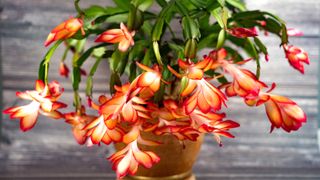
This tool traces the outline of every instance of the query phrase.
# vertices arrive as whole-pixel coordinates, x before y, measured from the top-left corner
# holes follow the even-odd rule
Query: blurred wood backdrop
[[[237,139],[224,139],[224,147],[220,148],[211,137],[207,137],[194,170],[199,180],[223,180],[230,179],[245,180],[290,179],[313,180],[320,179],[320,154],[318,149],[316,133],[317,127],[317,64],[319,57],[319,22],[320,0],[303,1],[299,0],[247,0],[249,9],[259,9],[268,10],[277,14],[287,21],[289,27],[298,28],[304,32],[305,36],[297,38],[291,38],[291,43],[301,47],[308,51],[311,59],[311,65],[306,67],[306,74],[302,76],[290,67],[279,47],[279,41],[274,37],[263,38],[270,48],[270,63],[263,63],[262,80],[270,83],[275,82],[279,84],[276,93],[288,96],[299,103],[308,114],[308,122],[300,131],[288,134],[280,130],[268,134],[270,126],[263,108],[249,108],[242,104],[242,100],[236,98],[230,99],[229,118],[241,122],[241,127],[233,131]],[[111,170],[111,166],[104,158],[113,151],[113,148],[104,146],[91,148],[81,147],[77,145],[71,134],[69,126],[62,122],[41,118],[33,131],[26,133],[19,132],[19,121],[10,121],[6,115],[3,120],[3,134],[12,142],[8,144],[2,144],[0,148],[0,179],[114,179],[114,174]],[[48,33],[53,27],[69,17],[75,14],[72,1],[56,0],[2,0],[1,9],[1,42],[4,103],[4,107],[24,103],[15,98],[15,91],[32,88],[37,74],[38,64],[46,51],[43,44]],[[71,102],[71,86],[66,84],[67,80],[58,76],[58,63],[62,54],[61,48],[53,59],[53,64],[51,68],[51,79],[56,79],[62,82],[66,90],[63,98]],[[106,61],[100,68],[95,79],[95,92],[106,93],[108,81],[106,74],[107,65]],[[102,5],[108,4],[108,0],[83,0],[82,5],[87,7],[91,4],[97,3]],[[90,67],[90,60],[85,66]]]

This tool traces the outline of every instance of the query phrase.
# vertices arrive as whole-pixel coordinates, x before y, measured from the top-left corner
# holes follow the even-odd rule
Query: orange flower
[[[139,165],[141,165],[146,168],[151,168],[154,164],[159,162],[160,158],[154,153],[150,151],[141,151],[138,146],[138,140],[135,140],[126,146],[126,147],[119,151],[114,154],[108,158],[113,164],[113,169],[116,170],[118,179],[119,178],[123,178],[128,174],[133,175],[137,172]]]
[[[307,120],[306,114],[303,111],[295,102],[286,97],[281,96],[272,94],[269,92],[271,91],[275,88],[275,84],[273,84],[270,90],[268,90],[265,94],[264,92],[260,92],[259,96],[255,99],[245,99],[246,103],[250,106],[254,105],[258,106],[262,104],[266,105],[265,106],[266,112],[271,123],[271,131],[269,132],[272,132],[274,128],[282,128],[286,131],[288,132],[298,130]]]
[[[266,112],[271,123],[272,123],[271,131],[271,133],[275,126],[275,128],[282,128],[286,131],[289,132],[293,130],[298,130],[302,125],[302,123],[305,123],[307,119],[306,115],[303,111],[296,103],[289,99],[285,97],[276,95],[270,95],[272,94],[269,95],[270,99],[265,103]]]
[[[225,60],[228,54],[229,53],[225,50],[227,49],[221,48],[220,49],[214,50],[210,52],[208,57],[212,59],[214,61],[216,61]]]
[[[224,70],[228,72],[233,78],[233,82],[227,86],[226,90],[226,94],[229,96],[233,96],[237,95],[243,97],[251,97],[253,98],[258,96],[261,88],[267,87],[263,82],[259,81],[253,73],[245,69],[242,69],[238,68],[234,65],[225,60],[224,61],[220,61]]]
[[[96,119],[87,125],[84,129],[89,130],[86,136],[91,136],[92,143],[97,145],[101,141],[107,144],[113,141],[118,141],[121,135],[121,139],[122,141],[123,132],[118,126],[120,122],[124,122],[135,123],[142,119],[150,119],[148,111],[143,105],[147,104],[144,100],[136,96],[140,92],[133,89],[129,83],[125,85],[120,87],[115,86],[116,91],[115,95],[109,100],[105,98],[100,97],[99,100],[101,105],[98,106],[91,102],[92,107],[99,111],[101,115]],[[114,134],[117,137],[113,137]],[[107,138],[107,142],[104,138]]]
[[[61,62],[60,63],[59,72],[61,76],[63,76],[67,78],[68,78],[69,73],[69,69],[65,63]]]
[[[86,131],[87,131],[86,136],[89,137],[93,144],[99,144],[101,141],[105,144],[109,144],[112,142],[121,142],[124,134],[124,131],[120,128],[115,126],[115,124],[111,129],[110,127],[110,123],[108,124],[105,122],[104,117],[105,116],[101,115],[100,116],[91,122],[82,129]]]
[[[225,113],[220,114],[212,112],[204,113],[202,111],[195,109],[191,113],[187,114],[179,104],[173,100],[164,100],[164,107],[159,109],[151,109],[153,119],[157,119],[158,123],[156,128],[153,132],[157,135],[161,135],[168,134],[174,135],[178,140],[187,140],[196,141],[201,133],[210,133],[214,135],[217,140],[219,144],[221,144],[221,140],[220,136],[224,136],[226,137],[233,138],[234,136],[227,131],[233,128],[239,127],[239,124],[233,121],[229,120],[222,121],[225,116]]]
[[[83,36],[85,33],[83,29],[83,23],[82,19],[78,18],[71,18],[62,23],[53,29],[50,34],[49,34],[45,43],[45,45],[46,47],[50,45],[53,42],[59,40],[64,40],[69,38],[76,34],[76,33],[81,29]]]
[[[100,42],[111,43],[116,44],[114,43],[119,43],[118,48],[120,51],[125,52],[129,49],[129,47],[134,45],[134,43],[133,36],[135,35],[135,31],[129,32],[126,26],[122,23],[120,25],[120,29],[114,29],[108,30],[102,33],[95,41],[96,42]]]
[[[208,58],[202,61],[201,61],[196,64],[192,64],[185,62],[181,60],[178,60],[179,67],[184,70],[184,74],[182,75],[178,73],[172,68],[168,66],[169,70],[175,75],[180,78],[185,77],[184,81],[186,81],[185,86],[180,96],[185,97],[191,95],[190,97],[185,100],[184,105],[187,114],[191,113],[196,107],[205,113],[209,112],[212,108],[215,112],[216,111],[221,109],[222,104],[225,104],[226,97],[222,92],[211,84],[206,80],[204,78],[204,70],[211,66],[211,60]]]
[[[233,36],[240,38],[253,37],[258,36],[258,34],[255,28],[248,28],[237,27],[229,29],[226,31]]]
[[[83,129],[88,123],[93,121],[93,120],[97,118],[94,116],[86,115],[84,106],[82,106],[81,113],[71,112],[64,115],[65,121],[67,123],[72,125],[72,131],[75,138],[80,145],[82,145],[86,143],[87,142],[87,138],[86,133],[87,135],[87,130]]]
[[[209,53],[209,55],[205,55],[204,58],[205,59],[209,61],[210,61],[209,67],[205,69],[207,70],[208,69],[212,69],[214,70],[222,65],[221,64],[220,62],[225,60],[227,57],[228,56],[228,52],[223,48],[219,48],[221,49],[214,50]]]
[[[130,87],[132,85],[128,84],[127,84],[121,87],[116,87],[117,92],[116,93],[113,98],[107,101],[101,106],[100,111],[104,116],[106,121],[117,122],[125,121],[134,123],[135,122],[140,118],[149,118],[149,115],[147,113],[148,110],[145,107],[141,106],[147,103],[144,100],[139,97],[135,96],[137,93],[136,91],[132,91]]]
[[[299,71],[303,74],[304,74],[304,67],[303,63],[309,64],[309,58],[307,52],[306,52],[302,49],[301,48],[290,45],[289,46],[285,45],[283,46],[286,54],[286,58],[289,60],[290,65]]]
[[[154,132],[155,134],[159,136],[164,135],[172,135],[178,139],[180,141],[188,140],[193,141],[197,141],[198,137],[200,136],[201,132],[191,127],[185,126],[161,126],[163,127],[158,127]]]
[[[139,66],[138,67],[146,71],[136,78],[132,83],[131,87],[137,86],[141,88],[142,88],[140,94],[141,92],[142,96],[147,98],[153,96],[155,92],[156,92],[159,90],[161,83],[161,74],[158,66],[157,65],[152,68],[152,69],[144,65],[137,62],[135,63]]]
[[[240,125],[234,121],[228,120],[222,121],[225,116],[225,114],[224,113],[220,114],[212,112],[204,113],[198,110],[194,110],[193,112],[189,114],[190,119],[191,123],[190,127],[194,127],[193,128],[198,130],[202,133],[210,133],[214,135],[217,141],[220,145],[222,145],[220,136],[224,136],[230,138],[235,138],[232,134],[228,132],[230,129],[239,127]]]
[[[221,109],[223,103],[225,106],[226,97],[221,91],[212,85],[207,81],[204,79],[199,80],[195,80],[189,79],[186,87],[181,94],[181,96],[186,96],[192,93],[193,91],[193,94],[188,98],[184,101],[185,112],[186,110],[187,114],[189,114],[194,111],[197,106],[202,112],[207,113],[212,109],[212,110],[216,111]]]
[[[191,64],[184,61],[180,59],[179,58],[178,63],[179,67],[183,70],[184,70],[184,77],[185,75],[188,79],[199,80],[203,78],[205,69],[208,67],[211,61],[208,59],[204,59],[203,61],[199,61],[199,62],[195,64],[191,63]]]
[[[66,107],[66,105],[57,101],[61,94],[63,90],[57,82],[53,82],[46,86],[41,80],[37,80],[35,90],[32,91],[18,92],[16,94],[19,98],[27,100],[31,100],[31,103],[27,105],[8,108],[3,113],[10,114],[10,118],[20,118],[20,127],[22,131],[27,131],[31,129],[35,126],[39,113],[44,114],[42,115],[48,116],[55,119],[59,119],[63,117],[63,116],[57,109]]]
[[[100,144],[101,141],[106,144],[110,144],[112,142],[118,142],[122,141],[124,133],[122,129],[118,127],[118,119],[109,119],[105,120],[105,116],[102,113],[102,106],[104,106],[108,100],[103,94],[99,98],[99,104],[101,105],[98,105],[93,102],[89,103],[91,107],[99,112],[99,117],[97,117],[87,124],[82,130],[86,131],[86,137],[90,137],[89,139],[92,144]]]
[[[182,107],[182,106],[177,105],[179,104],[173,100],[169,99],[163,101],[164,107],[162,108],[154,107],[148,110],[152,111],[151,116],[152,114],[152,118],[157,120],[157,125],[153,126],[154,128],[153,132],[157,135],[161,135],[170,134],[174,136],[179,140],[181,141],[186,140],[196,141],[200,134],[200,132],[190,127],[190,123],[188,115],[186,115]]]

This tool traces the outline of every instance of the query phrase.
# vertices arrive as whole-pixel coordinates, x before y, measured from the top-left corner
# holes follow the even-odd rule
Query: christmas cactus
[[[145,132],[152,133],[158,136],[172,135],[180,141],[196,141],[201,133],[212,134],[221,146],[221,136],[231,138],[235,137],[228,131],[239,126],[237,122],[226,119],[226,114],[221,111],[227,107],[229,97],[241,97],[247,106],[265,106],[265,110],[271,125],[271,132],[275,128],[281,128],[288,132],[298,130],[306,120],[306,115],[296,103],[288,98],[271,93],[277,85],[264,83],[260,79],[260,61],[265,60],[274,63],[269,57],[269,51],[259,36],[273,34],[279,38],[279,43],[290,65],[304,74],[304,63],[309,64],[308,54],[300,48],[289,44],[288,37],[301,35],[300,31],[293,29],[287,29],[284,21],[271,13],[259,10],[249,11],[241,1],[233,0],[114,0],[114,6],[107,7],[94,5],[86,9],[80,7],[79,0],[74,0],[77,15],[63,22],[52,30],[44,44],[47,47],[51,46],[40,64],[38,77],[34,90],[16,93],[18,97],[31,102],[27,105],[9,108],[4,111],[12,118],[20,119],[21,131],[31,130],[36,124],[39,114],[56,119],[64,119],[72,128],[73,135],[79,144],[94,145],[118,143],[124,143],[125,147],[108,158],[119,178],[136,173],[139,166],[150,168],[161,159],[154,152],[140,150],[139,144],[158,146],[160,142],[155,142],[140,135]],[[74,112],[64,112],[60,110],[67,106],[60,97],[64,90],[57,81],[49,82],[49,65],[55,50],[61,45],[65,45],[65,52],[60,63],[60,75],[68,77],[71,70],[71,80],[74,93]],[[101,96],[97,99],[93,98],[94,75],[100,63],[106,59],[109,63],[110,71],[105,75],[110,77],[110,94]],[[86,80],[86,97],[80,97],[79,84]],[[251,61],[256,63],[256,69],[252,71],[241,66]],[[69,66],[65,60],[69,52],[74,54]],[[97,114],[87,114],[85,108],[94,108]],[[92,67],[87,67],[85,62],[96,59]],[[86,49],[84,44],[89,42],[92,46]],[[208,53],[200,56],[200,51],[204,53],[207,49]],[[90,70],[88,75],[85,70]]]

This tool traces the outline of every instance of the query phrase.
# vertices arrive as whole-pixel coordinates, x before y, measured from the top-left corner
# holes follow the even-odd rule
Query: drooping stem
[[[260,59],[256,59],[257,68],[256,71],[256,76],[258,80],[260,77],[261,66],[260,63]]]
[[[66,47],[62,57],[61,62],[64,62],[66,60],[68,52],[69,52],[70,48],[71,47],[67,44],[66,43]]]
[[[55,51],[58,47],[58,46],[64,41],[60,40],[56,42],[49,50],[46,54],[44,58],[40,64],[38,75],[38,79],[39,79],[45,82],[46,85],[48,82],[49,65],[51,58],[53,55]]]
[[[73,66],[73,76],[72,76],[74,96],[74,105],[77,113],[80,113],[81,111],[81,99],[78,91],[79,89],[79,84],[81,80],[80,69],[80,68],[77,64],[78,59],[79,61],[80,53],[81,49],[77,48],[76,47],[76,51],[74,53],[73,60],[72,58]],[[80,43],[80,41],[78,41],[77,44],[78,46]]]
[[[74,3],[75,8],[79,15],[81,17],[85,15],[84,11],[80,8],[79,4],[80,0],[75,0]]]
[[[75,89],[74,94],[74,103],[75,109],[78,115],[81,115],[81,98],[77,89],[76,91]]]

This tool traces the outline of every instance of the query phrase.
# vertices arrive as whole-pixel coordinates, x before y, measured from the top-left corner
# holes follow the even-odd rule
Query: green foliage
[[[133,81],[142,71],[137,67],[136,61],[150,67],[156,64],[160,65],[160,69],[164,79],[174,80],[173,75],[167,70],[167,65],[174,66],[178,58],[189,59],[194,62],[198,61],[197,52],[207,48],[213,49],[226,48],[234,62],[241,62],[246,57],[255,59],[257,63],[257,76],[260,76],[260,55],[268,55],[268,49],[262,40],[258,37],[250,38],[237,38],[229,34],[229,28],[236,27],[250,28],[254,27],[258,28],[262,31],[267,31],[279,37],[282,45],[288,43],[287,29],[284,21],[277,16],[268,12],[257,10],[247,10],[245,4],[240,0],[150,0],[113,0],[115,6],[109,7],[94,5],[86,9],[81,9],[77,0],[75,4],[78,16],[82,18],[84,23],[85,36],[79,31],[67,41],[72,48],[67,49],[76,51],[73,63],[72,84],[74,89],[77,93],[81,80],[81,69],[86,61],[92,57],[96,59],[95,64],[91,67],[87,82],[86,94],[91,97],[92,93],[94,74],[103,60],[108,60],[111,69],[110,86],[110,92],[115,93],[114,85],[121,85],[121,78],[125,73],[129,81]],[[127,25],[129,31],[135,31],[136,34],[134,38],[135,45],[126,52],[120,52],[117,45],[113,45],[105,43],[91,46],[85,50],[86,40],[95,37],[108,29],[118,28],[121,22]],[[59,41],[50,48],[40,65],[39,72],[39,79],[47,81],[48,77],[49,62],[54,52],[62,41]],[[161,87],[155,98],[156,101],[161,101],[165,92],[165,85],[163,82]],[[214,71],[209,71],[205,75],[213,77],[221,75]],[[219,83],[226,83],[227,81],[225,77],[218,77]],[[181,82],[182,90],[188,81],[182,78]],[[151,7],[160,7],[159,12],[150,11]],[[239,52],[246,52],[245,56]],[[80,98],[76,96],[77,102]]]

